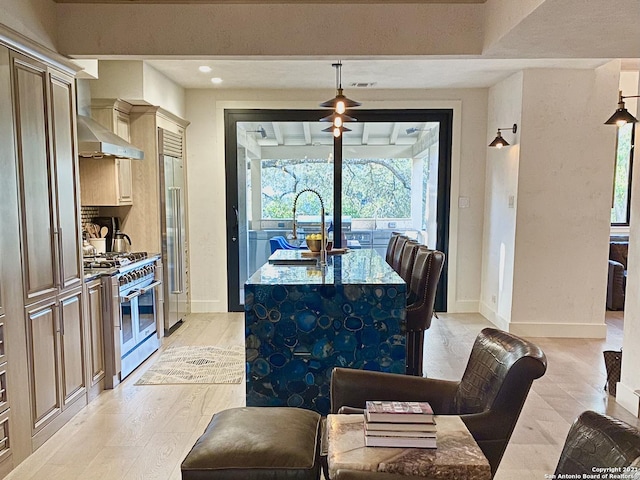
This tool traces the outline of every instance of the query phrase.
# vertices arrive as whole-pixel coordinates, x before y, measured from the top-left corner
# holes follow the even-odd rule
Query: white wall
[[[524,72],[515,247],[513,301],[510,332],[530,336],[604,337],[607,333],[604,322],[611,199],[615,144],[615,131],[603,124],[615,104],[619,75],[619,62],[611,62],[595,70],[528,70]]]
[[[50,49],[56,50],[57,44],[58,19],[56,13],[56,4],[51,0],[2,0],[0,7],[0,23],[12,29]]]
[[[640,415],[638,394],[633,391],[640,391],[640,377],[638,373],[640,369],[640,351],[637,347],[640,343],[640,242],[636,239],[640,238],[640,182],[634,181],[632,185],[631,201],[630,240],[628,255],[628,273],[625,298],[623,354],[621,381],[618,385],[616,398],[617,402],[636,415]],[[624,84],[623,95],[640,95],[640,80],[638,80],[638,72],[632,74],[636,80],[635,89],[631,83]],[[640,178],[640,158],[637,147],[632,175],[634,179]],[[639,142],[640,129],[636,123],[635,130],[636,146]],[[631,104],[626,104],[627,108],[632,112]],[[637,116],[637,110],[633,114]]]
[[[326,91],[292,90],[285,91],[271,90],[233,91],[217,90],[187,90],[186,118],[192,122],[187,135],[188,146],[191,261],[192,307],[193,312],[225,311],[227,307],[224,142],[224,108],[289,108],[293,109],[314,108],[326,97]],[[484,177],[487,89],[465,90],[409,91],[358,91],[357,99],[363,102],[363,108],[450,108],[454,109],[451,221],[449,266],[449,311],[477,311],[480,289],[480,276],[484,182],[477,180]],[[457,209],[457,196],[470,197],[470,208]],[[465,275],[457,274],[462,269]]]
[[[98,80],[90,81],[92,98],[119,98],[134,104],[147,104],[161,107],[181,118],[185,118],[185,90],[152,67],[139,60],[124,60],[110,61],[100,60],[98,66]]]
[[[520,144],[518,131],[515,135],[511,130],[502,131],[503,137],[511,145],[500,149],[486,146],[495,138],[498,128],[507,128],[516,123],[521,131],[523,73],[520,72],[502,81],[489,89],[488,111],[488,121],[485,146],[487,153],[485,204],[482,256],[483,261],[480,306],[479,311],[487,318],[502,329],[508,330],[511,317],[515,237]],[[513,197],[513,207],[509,203],[509,197]]]

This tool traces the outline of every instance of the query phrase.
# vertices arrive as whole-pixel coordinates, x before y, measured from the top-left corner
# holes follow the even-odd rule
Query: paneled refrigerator
[[[168,335],[180,326],[189,310],[188,297],[187,239],[186,230],[186,211],[185,207],[186,191],[183,148],[183,136],[158,127],[161,190],[162,208],[161,220],[162,224],[162,259],[164,266],[164,313],[165,335]]]

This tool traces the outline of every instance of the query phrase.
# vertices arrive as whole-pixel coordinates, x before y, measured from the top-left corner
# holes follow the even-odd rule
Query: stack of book
[[[372,447],[436,448],[436,426],[432,407],[426,402],[373,401],[367,401],[366,405],[364,426],[365,446]]]

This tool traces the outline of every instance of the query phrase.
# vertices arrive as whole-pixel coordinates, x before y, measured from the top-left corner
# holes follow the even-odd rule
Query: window
[[[618,129],[617,148],[611,216],[611,224],[619,226],[629,225],[630,213],[630,208],[631,176],[633,160],[634,128],[634,124],[629,123]]]
[[[361,218],[411,218],[411,202],[412,158],[345,158],[343,170],[343,215],[356,219]],[[318,180],[331,178],[333,174],[333,164],[329,159],[304,159],[281,160],[265,159],[261,160],[262,202],[262,219],[281,219],[290,217],[294,198],[297,192],[305,188],[315,188],[325,200],[325,207],[329,213],[333,211],[333,184]],[[305,202],[316,202],[312,196],[307,199],[301,198],[300,211],[306,211]]]

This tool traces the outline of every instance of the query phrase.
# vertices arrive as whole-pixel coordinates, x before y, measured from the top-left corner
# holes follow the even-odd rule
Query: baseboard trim
[[[498,328],[502,330],[509,331],[509,327],[510,323],[506,318],[502,317],[495,312],[490,306],[483,302],[480,302],[480,306],[479,313],[492,323]]]
[[[481,301],[480,306],[479,313],[498,328],[516,335],[526,337],[579,338],[606,338],[606,324],[587,324],[551,323],[511,322],[497,314],[490,306]]]
[[[447,308],[447,313],[475,313],[479,311],[479,301],[453,301]]]
[[[191,300],[191,313],[218,313],[227,311],[226,305],[223,305],[223,302],[216,300],[205,300],[201,301],[195,300]]]
[[[628,387],[623,382],[618,382],[616,389],[616,402],[636,417],[640,417],[640,399],[638,395],[633,388]]]
[[[553,323],[530,323],[510,322],[508,332],[525,337],[542,337],[565,338],[594,338],[599,339],[606,338],[606,323],[599,324]]]

